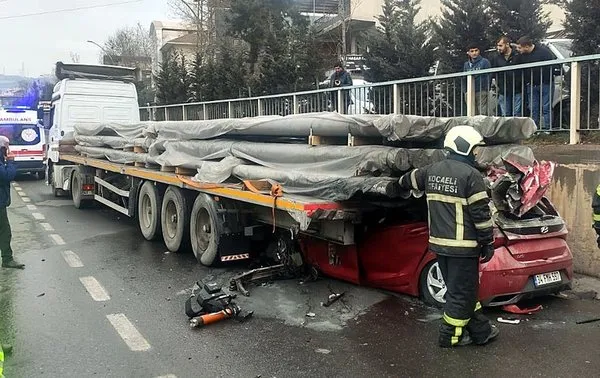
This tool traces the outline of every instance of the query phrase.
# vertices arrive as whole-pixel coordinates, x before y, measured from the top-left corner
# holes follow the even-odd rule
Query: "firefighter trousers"
[[[488,319],[483,315],[481,305],[478,300],[479,276],[479,257],[451,257],[438,255],[438,261],[447,289],[445,300],[443,320],[440,327],[439,342],[440,346],[449,347],[459,344],[467,330],[473,342],[477,344],[485,343],[491,332],[491,325]]]
[[[9,221],[6,207],[0,209],[0,254],[2,258],[2,262],[10,262],[13,258],[13,252],[11,246],[11,241],[12,237],[11,228]]]

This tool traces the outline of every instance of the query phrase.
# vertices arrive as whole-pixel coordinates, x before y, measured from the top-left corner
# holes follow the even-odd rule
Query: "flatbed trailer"
[[[101,203],[129,217],[137,218],[140,230],[147,240],[163,239],[168,249],[175,252],[190,246],[198,260],[205,265],[211,265],[219,261],[240,260],[250,258],[253,243],[263,241],[278,233],[285,233],[293,239],[300,233],[341,245],[351,245],[355,243],[354,236],[355,225],[359,223],[366,204],[346,204],[307,197],[285,194],[282,189],[266,181],[249,181],[231,184],[209,184],[192,181],[191,172],[184,174],[112,162],[71,153],[61,153],[61,165],[72,168],[61,170],[66,173],[64,190],[71,192],[75,207],[80,208],[88,206],[94,201]]]

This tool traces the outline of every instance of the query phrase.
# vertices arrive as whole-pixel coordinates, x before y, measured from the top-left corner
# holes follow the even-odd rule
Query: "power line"
[[[124,1],[113,3],[92,5],[73,8],[59,9],[57,10],[45,11],[34,13],[0,17],[0,20],[14,19],[21,18],[43,15],[61,13],[78,11],[83,10],[101,8],[132,3],[140,2],[144,0],[130,0],[128,1]]]

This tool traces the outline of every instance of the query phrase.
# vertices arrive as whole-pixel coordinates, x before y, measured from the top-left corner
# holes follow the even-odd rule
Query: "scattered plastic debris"
[[[334,293],[329,295],[328,300],[328,301],[322,304],[324,307],[328,307],[335,302],[341,298],[345,295],[345,292],[338,294]]]
[[[315,313],[311,312],[310,312],[305,315],[308,317],[313,318],[317,315]]]
[[[520,323],[520,319],[506,318],[498,317],[497,320],[500,323],[510,324],[517,325]]]
[[[503,311],[515,314],[526,315],[530,315],[538,312],[542,310],[544,306],[540,305],[529,308],[520,308],[519,306],[515,304],[510,304],[512,305],[506,305],[502,307]]]
[[[45,293],[40,293],[42,294],[38,294],[37,297],[41,297],[45,296]]]

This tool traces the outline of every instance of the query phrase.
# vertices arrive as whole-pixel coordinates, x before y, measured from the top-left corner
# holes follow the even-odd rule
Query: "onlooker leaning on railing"
[[[475,101],[477,114],[484,115],[488,115],[488,99],[490,87],[490,79],[489,74],[485,74],[481,75],[475,75]],[[467,54],[469,57],[468,61],[464,63],[463,71],[467,72],[472,71],[476,71],[490,68],[491,66],[489,61],[481,56],[479,47],[475,45],[470,45],[467,50]]]
[[[513,70],[512,71],[502,72],[495,75],[495,80],[498,93],[498,101],[502,116],[521,116],[523,100],[522,95],[523,90],[522,77],[522,71]],[[497,53],[492,56],[490,60],[491,66],[495,68],[512,66],[515,62],[515,58],[519,53],[511,47],[511,42],[508,37],[504,36],[498,40],[496,47]]]
[[[526,85],[526,94],[528,103],[531,110],[531,117],[542,130],[550,130],[551,121],[552,91],[552,80],[557,67],[555,66],[543,66],[526,69],[524,73],[524,78]],[[529,37],[522,37],[517,41],[519,54],[515,59],[517,64],[531,63],[554,60],[554,57],[548,48],[540,44],[534,44]],[[540,109],[543,116],[543,124],[540,123]],[[560,70],[560,65],[557,69]]]

